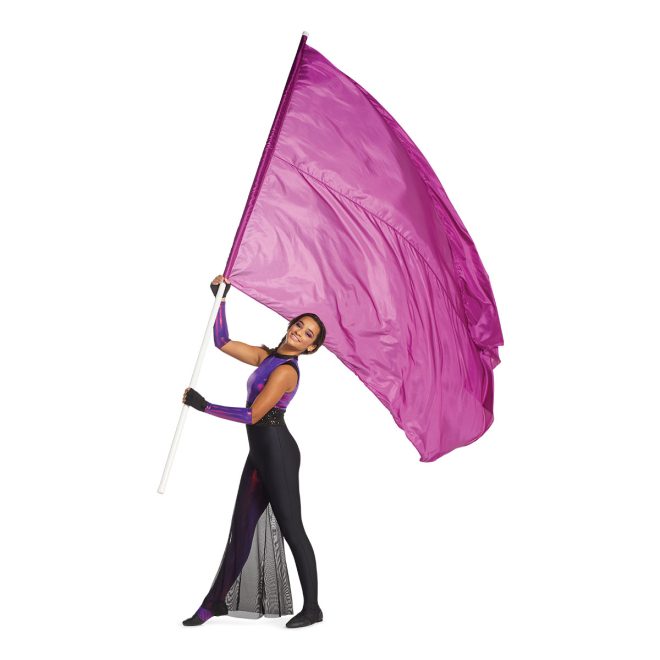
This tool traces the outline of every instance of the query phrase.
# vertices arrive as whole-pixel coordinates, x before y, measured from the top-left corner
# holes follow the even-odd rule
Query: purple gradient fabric
[[[298,378],[295,388],[290,392],[285,392],[273,407],[285,410],[295,395],[298,389],[300,372],[297,362],[298,358],[280,354],[275,352],[264,359],[261,363],[251,374],[247,382],[247,394],[246,407],[233,407],[207,402],[204,412],[230,421],[234,421],[245,424],[253,424],[260,420],[252,420],[252,405],[265,386],[266,382],[273,371],[282,364],[291,364],[298,374]]]
[[[288,319],[303,312],[316,312],[327,327],[326,345],[384,404],[426,463],[480,438],[493,422],[493,370],[499,362],[498,347],[504,343],[490,281],[473,242],[428,162],[399,124],[363,87],[332,65],[322,54],[307,45],[303,34],[234,241],[224,273],[235,287]]]
[[[253,424],[251,407],[241,407],[227,406],[219,404],[215,404],[208,402],[203,412],[229,421],[233,421],[244,424]]]
[[[250,375],[247,382],[247,398],[246,405],[251,407],[258,395],[260,394],[272,372],[278,367],[283,364],[289,364],[296,370],[298,377],[295,387],[291,392],[285,392],[282,396],[273,406],[279,408],[286,409],[298,390],[300,378],[300,373],[297,356],[284,355],[274,352],[263,360],[257,368]]]
[[[285,410],[298,390],[300,373],[298,365],[298,357],[279,353],[275,351],[262,360],[259,366],[252,372],[247,382],[247,394],[246,407],[233,407],[208,402],[203,412],[224,419],[250,425],[260,420],[253,420],[251,407],[257,397],[262,391],[271,373],[282,364],[289,364],[296,370],[298,377],[295,388],[290,392],[285,392],[274,406]],[[216,347],[220,349],[230,341],[226,313],[226,300],[221,300],[214,324],[214,342]]]
[[[220,348],[230,341],[227,324],[225,307],[226,305],[226,300],[221,300],[214,324],[213,334],[215,347]]]

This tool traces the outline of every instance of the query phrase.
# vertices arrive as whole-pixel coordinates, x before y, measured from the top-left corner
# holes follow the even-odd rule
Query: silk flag
[[[503,341],[496,305],[488,277],[471,238],[428,162],[397,121],[362,87],[306,43],[307,35],[303,33],[237,230],[224,273],[233,286],[288,319],[305,312],[315,312],[327,326],[325,346],[341,360],[383,404],[417,450],[421,461],[428,462],[480,438],[493,422],[493,370],[499,362],[498,347]]]

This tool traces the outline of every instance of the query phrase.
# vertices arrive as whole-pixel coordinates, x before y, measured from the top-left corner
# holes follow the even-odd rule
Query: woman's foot
[[[201,606],[194,615],[181,623],[185,626],[196,626],[201,625],[214,616],[219,616],[226,615],[228,612],[226,605],[218,610],[212,611]]]
[[[320,608],[318,607],[311,609],[305,609],[303,606],[303,609],[286,623],[286,627],[293,628],[307,626],[323,620],[323,614]]]

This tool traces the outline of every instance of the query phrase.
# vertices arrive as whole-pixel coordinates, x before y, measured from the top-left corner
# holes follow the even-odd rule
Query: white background
[[[2,296],[2,549],[0,653],[9,659],[59,655],[71,658],[356,657],[367,652],[410,658],[658,658],[658,325],[657,300],[658,150],[657,26],[648,3],[249,2],[22,2],[3,2],[0,11],[0,184]],[[376,397],[325,348],[302,364],[301,388],[286,417],[301,449],[302,516],[317,557],[323,623],[297,630],[285,629],[286,617],[253,621],[222,616],[197,629],[180,625],[200,605],[220,562],[247,445],[244,426],[190,411],[166,494],[156,491],[213,300],[208,282],[222,270],[303,29],[309,32],[308,44],[367,89],[398,120],[430,161],[479,249],[496,296],[505,342],[495,374],[495,423],[479,441],[426,465]],[[286,320],[232,288],[227,309],[231,338],[272,345],[284,335]],[[207,355],[198,388],[211,402],[242,406],[250,368],[213,349]],[[295,564],[287,548],[295,611],[303,604]]]

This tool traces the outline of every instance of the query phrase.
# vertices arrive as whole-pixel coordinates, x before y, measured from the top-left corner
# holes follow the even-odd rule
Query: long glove
[[[252,412],[251,408],[243,407],[231,407],[207,402],[202,395],[192,388],[187,388],[184,393],[183,403],[195,408],[200,411],[225,419],[245,424],[252,424]]]
[[[213,333],[215,346],[219,349],[230,340],[228,333],[227,323],[225,311],[225,300],[222,298],[214,324],[214,329]],[[211,284],[211,288],[216,296],[220,286]]]

